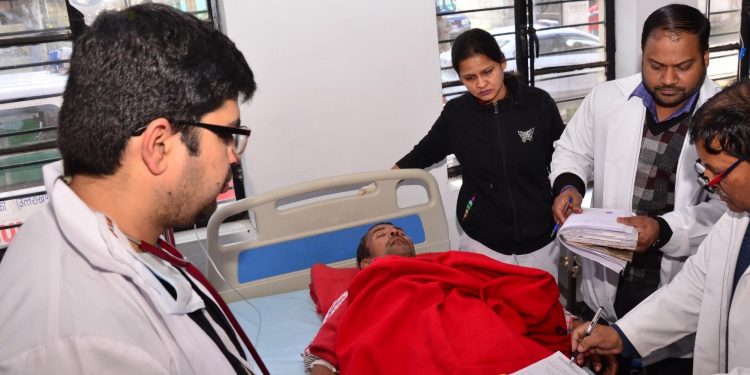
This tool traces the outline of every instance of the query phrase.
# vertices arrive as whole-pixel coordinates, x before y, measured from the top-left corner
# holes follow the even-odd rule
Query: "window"
[[[607,0],[561,1],[542,0],[535,2],[529,18],[533,20],[531,38],[532,42],[539,44],[538,55],[530,53],[529,59],[528,78],[530,83],[547,91],[557,102],[563,121],[569,121],[585,96],[594,86],[609,79],[614,79],[614,38],[608,31],[607,24],[612,21],[605,19],[606,9],[612,10],[615,2]],[[553,36],[555,41],[549,49],[545,49],[544,40]],[[612,11],[610,17],[614,16]]]
[[[741,48],[739,35],[741,18],[741,0],[701,0],[699,4],[700,9],[705,9],[711,24],[711,32],[709,42],[709,57],[708,76],[722,86],[726,86],[736,81],[738,73],[739,52]]]
[[[59,159],[59,153],[55,148],[57,129],[57,116],[58,106],[50,104],[45,104],[9,109],[0,112],[0,151],[0,164],[3,168],[0,174],[0,194],[38,186],[40,182],[40,177],[38,173],[38,165]]]
[[[113,0],[105,2],[93,2],[85,0],[69,0],[69,4],[64,0],[0,0],[0,257],[22,222],[37,208],[47,202],[42,179],[42,166],[61,157],[56,147],[57,127],[57,117],[67,77],[68,64],[72,49],[73,40],[82,29],[84,20],[91,20],[104,9],[116,9],[147,1],[131,0]],[[158,2],[166,3],[210,22],[216,27],[220,26],[212,10],[216,8],[216,0],[163,0]],[[221,200],[245,196],[239,167],[234,176],[235,194],[221,196]]]

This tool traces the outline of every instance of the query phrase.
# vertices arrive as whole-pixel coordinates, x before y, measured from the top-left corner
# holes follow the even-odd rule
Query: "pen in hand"
[[[573,200],[572,197],[568,197],[568,199],[563,209],[563,215],[565,214],[572,203]],[[550,235],[550,237],[552,237],[556,234],[560,227],[560,224],[557,220]]]
[[[593,318],[584,332],[584,335],[582,339],[589,336],[592,332],[598,323],[599,319],[600,319],[603,312],[603,307],[600,306],[597,310]],[[579,353],[577,349],[572,355],[570,359],[570,363],[573,364],[576,358]]]

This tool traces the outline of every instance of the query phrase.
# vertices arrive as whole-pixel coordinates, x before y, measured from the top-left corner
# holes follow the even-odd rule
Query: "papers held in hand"
[[[571,251],[581,256],[599,263],[616,272],[621,272],[627,263],[632,260],[633,252],[637,246],[638,232],[634,227],[616,222],[618,217],[633,216],[633,213],[624,210],[585,208],[581,214],[573,214],[568,217],[559,231],[560,242]]]
[[[587,369],[583,369],[574,363],[571,363],[565,355],[558,351],[548,357],[510,375],[592,375],[594,374]]]

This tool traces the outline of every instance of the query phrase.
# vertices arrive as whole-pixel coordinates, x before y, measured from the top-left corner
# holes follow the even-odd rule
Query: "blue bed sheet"
[[[247,301],[260,311],[260,316],[246,301],[239,301],[228,304],[255,347],[272,375],[304,374],[301,354],[317,332],[321,324],[321,319],[317,314],[309,294],[309,289],[296,291],[270,296],[251,299]]]

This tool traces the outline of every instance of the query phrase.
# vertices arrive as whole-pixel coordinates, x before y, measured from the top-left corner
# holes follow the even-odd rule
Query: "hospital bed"
[[[324,263],[334,267],[354,267],[356,247],[361,237],[372,224],[388,221],[404,229],[414,241],[417,253],[443,251],[449,248],[448,228],[439,190],[435,179],[425,171],[412,169],[361,173],[318,180],[282,188],[220,207],[210,219],[207,229],[208,250],[216,268],[208,267],[207,277],[227,301],[272,374],[298,374],[303,372],[301,353],[317,332],[321,322],[309,294],[310,268],[314,263]],[[221,225],[229,216],[248,211],[254,228],[245,236],[222,236]]]

